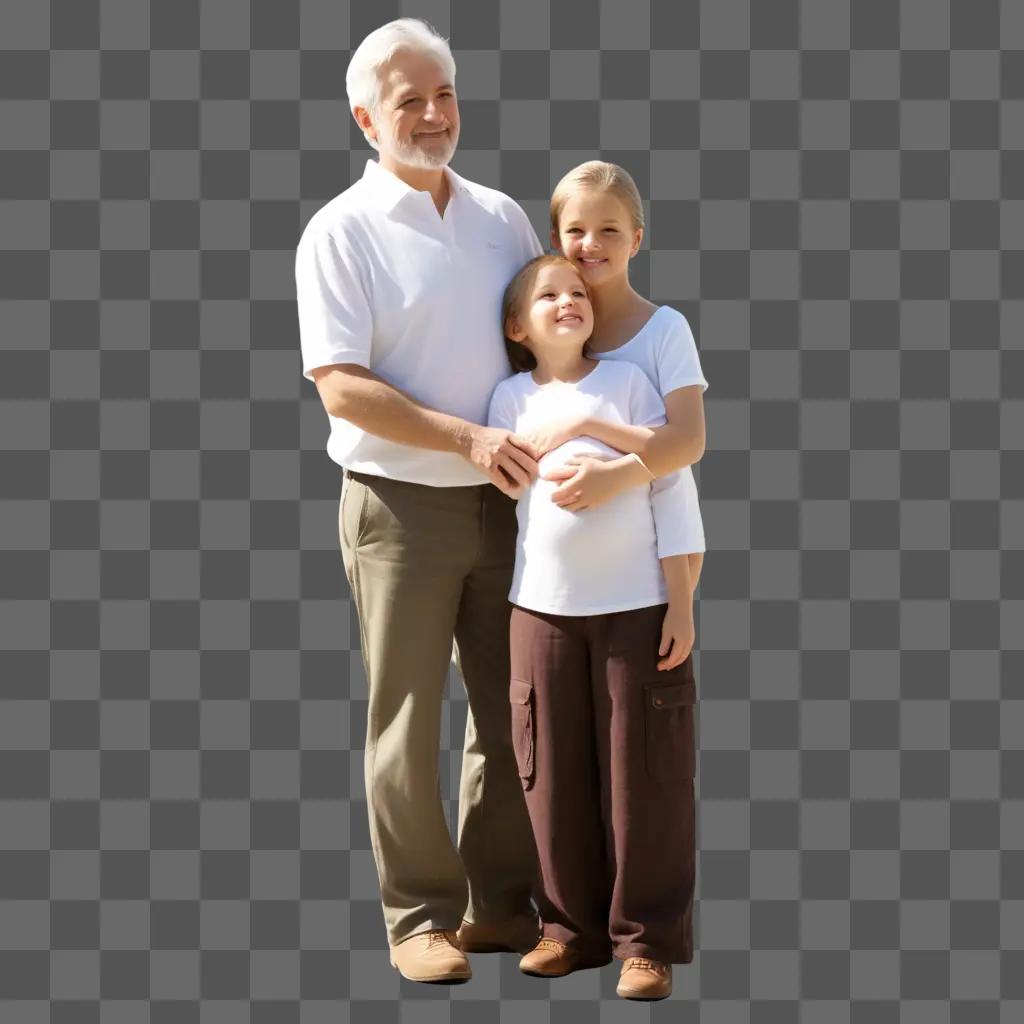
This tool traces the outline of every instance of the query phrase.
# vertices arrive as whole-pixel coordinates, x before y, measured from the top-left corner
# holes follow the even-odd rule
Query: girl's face
[[[557,231],[552,231],[552,244],[579,268],[584,280],[594,288],[622,276],[628,276],[628,261],[639,249],[643,234],[643,229],[633,227],[633,220],[626,205],[609,190],[582,189],[568,199],[561,212]]]
[[[585,288],[579,275],[564,265],[545,265],[538,271],[530,288],[524,297],[519,312],[512,317],[507,334],[513,340],[526,343],[534,354],[572,350],[581,351],[593,328],[593,310]]]

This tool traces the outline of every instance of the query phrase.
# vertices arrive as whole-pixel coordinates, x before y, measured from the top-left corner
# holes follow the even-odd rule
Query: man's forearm
[[[369,370],[355,365],[346,365],[344,369],[333,368],[314,378],[328,414],[347,420],[368,433],[386,440],[411,446],[466,455],[471,447],[473,425],[458,417],[428,408]]]

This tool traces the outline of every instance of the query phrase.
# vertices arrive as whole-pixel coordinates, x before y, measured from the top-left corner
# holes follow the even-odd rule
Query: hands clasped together
[[[551,500],[567,512],[580,512],[603,504],[625,490],[622,476],[615,471],[612,454],[575,455],[568,457],[563,464],[540,473],[539,462],[546,454],[584,433],[585,421],[579,416],[566,416],[546,423],[522,434],[498,427],[478,427],[473,436],[469,459],[497,488],[517,501],[537,477],[560,484],[552,491]],[[657,669],[664,671],[682,664],[693,648],[695,636],[691,590],[670,585],[667,611],[663,621]]]
[[[471,462],[489,478],[494,485],[511,497],[517,499],[537,476],[561,484],[553,491],[551,500],[565,510],[575,512],[599,506],[619,494],[624,489],[620,480],[606,463],[612,459],[611,455],[582,455],[569,457],[562,466],[540,473],[538,463],[546,453],[583,434],[583,420],[577,416],[551,421],[524,434],[517,434],[503,428],[481,427],[475,432],[469,457]]]

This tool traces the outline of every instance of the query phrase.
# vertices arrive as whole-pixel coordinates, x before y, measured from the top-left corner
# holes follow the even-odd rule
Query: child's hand
[[[618,457],[610,454],[605,456],[584,455],[571,457],[561,466],[541,474],[543,479],[562,483],[551,495],[551,500],[567,511],[576,512],[595,507],[618,495],[628,488],[628,482],[621,477],[617,467],[605,464]]]
[[[585,419],[579,416],[565,416],[550,421],[532,430],[524,432],[523,436],[538,450],[538,459],[548,452],[575,438],[584,432]]]
[[[670,601],[663,623],[658,653],[660,658],[656,666],[660,672],[680,666],[692,650],[695,640],[692,601]]]

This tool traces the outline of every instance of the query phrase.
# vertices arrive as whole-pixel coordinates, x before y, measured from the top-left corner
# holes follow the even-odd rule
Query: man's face
[[[380,102],[372,121],[371,132],[377,140],[382,161],[423,169],[437,169],[446,166],[454,155],[459,133],[459,114],[454,86],[438,62],[428,54],[400,49],[381,70]]]

